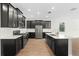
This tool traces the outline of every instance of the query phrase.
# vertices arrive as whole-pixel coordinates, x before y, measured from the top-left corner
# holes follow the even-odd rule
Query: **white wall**
[[[0,57],[1,55],[1,39],[0,41]]]
[[[79,10],[76,11],[73,11],[65,14],[60,17],[53,19],[54,21],[52,23],[52,30],[56,31],[55,32],[59,31],[59,25],[61,22],[65,22],[65,34],[69,36],[76,36],[74,35],[79,36]]]
[[[1,3],[0,5],[0,28],[1,26]]]

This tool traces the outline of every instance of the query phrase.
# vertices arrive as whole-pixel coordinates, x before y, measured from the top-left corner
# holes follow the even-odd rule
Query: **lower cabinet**
[[[15,49],[16,47],[16,55],[20,50],[21,49],[23,48],[23,38],[21,37],[15,40],[17,41],[15,42],[16,46]]]
[[[55,39],[54,47],[55,49],[55,55],[58,56],[68,56],[68,39]]]
[[[45,32],[43,32],[43,38],[45,38]]]
[[[11,39],[13,40],[9,39],[4,39],[2,40],[1,41],[1,55],[4,56],[14,56],[16,53],[16,40]]]
[[[22,39],[22,37],[15,39],[2,39],[1,42],[1,55],[4,56],[15,56],[19,51],[19,50],[23,48]]]
[[[28,34],[24,34],[26,35],[23,35],[23,48],[24,48],[28,41]]]
[[[68,56],[68,39],[56,39],[48,35],[46,35],[46,41],[48,45],[52,51],[56,56]]]
[[[29,32],[29,34],[28,38],[35,38],[35,32]],[[45,38],[45,32],[43,32],[43,38]]]
[[[47,35],[45,35],[46,41],[48,45],[53,52],[53,54],[55,49],[54,48],[54,39],[51,37]]]
[[[29,34],[28,38],[35,38],[35,32],[29,32]]]

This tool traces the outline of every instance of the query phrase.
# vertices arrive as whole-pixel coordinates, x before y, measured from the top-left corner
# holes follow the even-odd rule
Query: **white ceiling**
[[[34,19],[32,18],[37,19],[41,19],[52,18],[56,18],[61,17],[66,14],[69,14],[76,13],[76,11],[79,11],[79,3],[12,3],[12,5],[13,5],[21,10],[26,17],[29,18]],[[74,8],[77,10],[71,11],[69,10],[73,8]],[[49,11],[53,12],[50,14],[48,14],[48,10]],[[29,10],[28,12],[28,9],[31,9],[31,11]],[[51,8],[54,7],[54,9]],[[77,8],[78,9],[76,9],[76,8]]]

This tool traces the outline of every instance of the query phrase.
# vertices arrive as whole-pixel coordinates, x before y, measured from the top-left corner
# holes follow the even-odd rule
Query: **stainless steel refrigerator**
[[[43,29],[42,25],[36,25],[35,28],[35,37],[38,38],[42,38],[43,37],[42,33],[43,35]]]

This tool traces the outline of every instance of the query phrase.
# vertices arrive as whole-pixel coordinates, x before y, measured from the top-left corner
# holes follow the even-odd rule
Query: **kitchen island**
[[[51,49],[51,50],[55,52],[53,53],[57,56],[68,56],[68,37],[64,36],[57,36],[54,34],[50,33],[46,33],[46,41],[48,45]]]
[[[0,36],[0,55],[3,56],[12,56],[16,55],[16,52],[17,54],[19,50],[23,48],[22,43],[23,45],[22,40],[23,39],[22,35],[6,35],[4,36]]]

